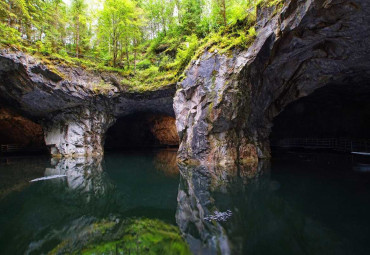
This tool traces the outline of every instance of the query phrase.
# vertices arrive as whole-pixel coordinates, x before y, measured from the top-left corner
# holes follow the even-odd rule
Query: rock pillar
[[[51,155],[54,157],[68,157],[93,156],[102,155],[104,152],[104,136],[106,131],[114,121],[114,119],[109,113],[85,108],[63,112],[52,117],[44,126],[45,142],[50,149]]]

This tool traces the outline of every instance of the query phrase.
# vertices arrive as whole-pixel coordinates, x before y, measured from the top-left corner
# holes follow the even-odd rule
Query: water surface
[[[370,169],[369,159],[343,154],[303,152],[289,152],[275,153],[271,162],[262,162],[239,168],[226,167],[176,165],[175,150],[157,150],[155,151],[109,153],[102,158],[51,160],[47,157],[2,158],[0,162],[0,254],[155,254],[358,254],[370,254]],[[228,210],[232,212],[232,216],[224,221],[206,221],[204,217]],[[63,177],[29,183],[33,179],[55,175]]]

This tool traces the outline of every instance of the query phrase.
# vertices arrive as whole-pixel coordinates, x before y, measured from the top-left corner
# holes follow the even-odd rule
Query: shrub
[[[18,45],[20,38],[21,40],[21,36],[20,34],[17,30],[6,25],[0,22],[0,43],[5,44],[14,44]]]
[[[136,67],[140,70],[144,70],[149,68],[150,67],[152,63],[149,61],[151,60],[145,59],[137,63]]]
[[[198,47],[198,40],[197,36],[194,34],[192,35],[187,37],[187,38],[186,42],[182,43],[179,48],[177,52],[175,63],[175,67],[176,66],[178,71],[182,71],[190,61],[195,53]]]

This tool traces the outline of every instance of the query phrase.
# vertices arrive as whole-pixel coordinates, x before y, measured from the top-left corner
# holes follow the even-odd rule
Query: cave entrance
[[[33,154],[40,154],[47,153],[47,148],[45,144],[43,131],[42,126],[36,123],[31,120],[20,115],[16,112],[8,108],[4,107],[0,107],[0,156],[16,155]]]
[[[113,126],[109,128],[106,134],[105,145],[105,150],[107,151],[116,150],[141,149],[171,147],[178,147],[179,141],[175,123],[175,118],[171,116],[160,114],[144,112],[140,112],[120,117]]]
[[[317,90],[308,96],[302,98],[286,106],[280,114],[274,118],[270,141],[272,152],[278,148],[299,149],[323,149],[347,152],[363,152],[370,153],[370,88],[369,84],[332,84],[323,87]]]

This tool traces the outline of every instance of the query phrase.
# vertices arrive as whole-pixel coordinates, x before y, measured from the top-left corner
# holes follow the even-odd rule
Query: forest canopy
[[[50,59],[58,59],[70,64],[77,64],[95,69],[102,69],[120,72],[125,77],[122,81],[123,85],[134,87],[142,86],[153,87],[158,87],[175,82],[179,78],[191,59],[205,47],[227,51],[236,47],[248,47],[256,35],[254,27],[257,6],[266,5],[273,6],[282,4],[283,0],[92,0],[0,0],[0,44],[7,47],[13,47],[35,54],[39,54]]]

